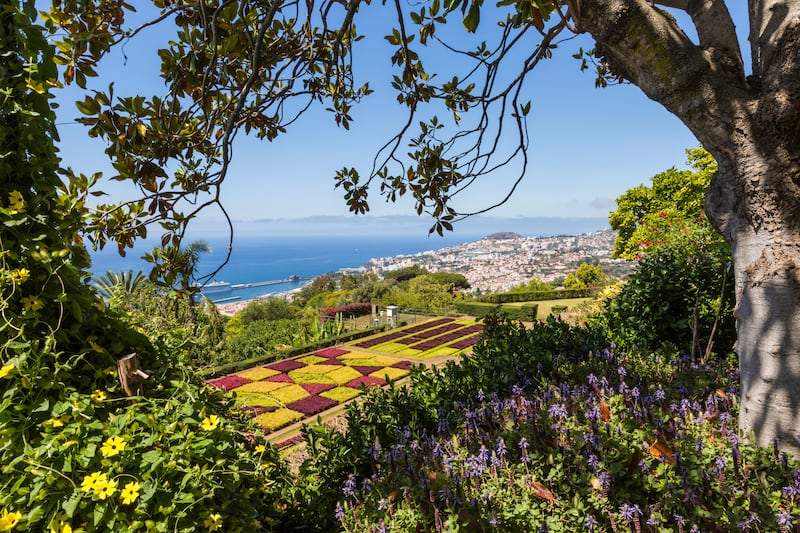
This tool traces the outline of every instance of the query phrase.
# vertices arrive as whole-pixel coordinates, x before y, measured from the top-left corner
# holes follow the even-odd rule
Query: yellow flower
[[[217,415],[210,415],[203,420],[200,427],[204,430],[209,431],[213,430],[217,428],[219,424],[219,419]]]
[[[13,371],[15,367],[14,364],[9,363],[1,368],[0,369],[0,379],[1,379],[7,376]]]
[[[16,512],[10,512],[6,509],[4,509],[0,518],[0,531],[9,531],[14,528],[21,518],[21,514]]]
[[[263,453],[266,449],[265,445],[261,444],[260,444],[255,447],[255,452],[258,453]]]
[[[204,525],[208,531],[216,531],[222,527],[222,516],[218,513],[213,513],[208,515],[204,521]]]
[[[70,441],[66,441],[63,445],[63,448],[66,449],[73,445],[74,445],[79,443],[75,440],[68,440]]]
[[[131,504],[138,498],[141,485],[137,482],[130,482],[125,485],[120,494],[123,504]]]
[[[17,214],[25,211],[25,202],[20,192],[16,190],[9,192],[8,199],[9,206],[8,210],[9,214]]]
[[[39,297],[35,296],[28,296],[21,299],[22,304],[25,311],[36,311],[44,307],[44,303]]]
[[[96,486],[100,483],[107,483],[107,474],[100,472],[95,472],[85,476],[82,482],[81,487],[84,491],[93,491]]]
[[[12,282],[16,284],[20,284],[26,281],[30,276],[30,271],[25,268],[20,269],[16,269],[11,271],[11,278]]]
[[[91,397],[94,401],[101,402],[105,400],[107,398],[107,394],[103,391],[99,390],[95,390]]]
[[[125,449],[126,442],[122,437],[116,436],[110,438],[105,441],[101,448],[101,452],[104,457],[110,457],[114,456],[118,454]]]
[[[104,500],[108,497],[113,495],[116,491],[117,483],[115,480],[109,480],[107,481],[102,481],[95,484],[93,491],[94,495],[98,497],[100,500]]]
[[[61,513],[51,522],[50,527],[50,533],[73,533],[73,530],[69,522],[69,518],[63,513]]]
[[[51,418],[43,423],[51,425],[54,428],[56,428],[64,426],[64,423],[58,418]]]

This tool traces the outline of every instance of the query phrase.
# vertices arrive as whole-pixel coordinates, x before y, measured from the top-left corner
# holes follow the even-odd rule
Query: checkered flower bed
[[[359,346],[366,343],[372,349],[404,356],[422,357],[449,356],[456,355],[474,345],[479,339],[483,326],[470,321],[447,319],[438,319],[414,326],[403,328],[388,335],[381,335],[373,337],[354,345]],[[465,340],[470,338],[469,342],[460,342]]]
[[[210,385],[232,392],[236,395],[236,403],[243,411],[252,413],[255,421],[267,431],[274,431],[307,417],[315,415],[358,396],[364,388],[386,385],[387,379],[398,379],[408,375],[410,363],[394,357],[372,354],[351,349],[328,348],[291,360],[285,360],[249,369],[227,376],[208,381]]]
[[[432,357],[442,355],[456,355],[479,341],[483,325],[470,321],[440,318],[374,336],[344,347],[333,347],[322,349],[295,359],[279,361],[208,381],[210,385],[235,393],[237,405],[244,411],[254,414],[254,421],[269,431],[275,431],[310,416],[316,415],[358,396],[364,388],[386,385],[387,380],[397,380],[407,375],[413,363],[397,356]],[[376,354],[375,351],[393,353],[389,355]]]

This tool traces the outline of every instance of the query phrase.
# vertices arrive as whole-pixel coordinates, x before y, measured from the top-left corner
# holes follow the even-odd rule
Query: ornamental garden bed
[[[399,380],[407,375],[413,363],[403,357],[423,358],[444,355],[456,355],[471,347],[479,340],[483,326],[472,321],[441,318],[364,339],[342,347],[325,348],[294,359],[284,360],[251,368],[209,381],[209,385],[236,393],[236,403],[239,408],[254,415],[253,420],[269,433],[358,397],[365,388],[387,385],[388,380]],[[385,355],[376,352],[389,352]]]

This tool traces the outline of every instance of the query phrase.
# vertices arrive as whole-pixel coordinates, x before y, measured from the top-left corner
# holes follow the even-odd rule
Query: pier
[[[277,280],[273,280],[249,283],[241,284],[237,284],[231,285],[231,290],[256,287],[273,285],[287,283],[302,281],[306,281],[312,279],[312,277],[306,277],[292,276],[285,279]]]

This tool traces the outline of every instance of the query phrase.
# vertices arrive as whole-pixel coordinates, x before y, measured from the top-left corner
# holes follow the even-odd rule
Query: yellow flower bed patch
[[[263,367],[255,367],[236,373],[235,375],[255,381],[262,380],[281,373],[275,370]]]
[[[282,382],[257,381],[248,383],[234,389],[237,393],[241,392],[264,393],[268,393],[287,386],[289,384]]]
[[[287,386],[272,392],[270,395],[283,405],[288,404],[307,397],[311,395],[304,388],[296,384],[290,384]]]
[[[293,379],[296,384],[318,383],[329,384],[337,384],[337,382],[324,374],[308,373],[303,369],[289,372],[289,376]],[[342,366],[337,368],[343,368]]]
[[[359,395],[361,391],[348,387],[337,387],[321,393],[319,395],[339,402],[345,402]]]
[[[275,430],[302,419],[304,415],[302,413],[286,408],[282,408],[270,413],[264,413],[254,417],[253,421],[258,424],[271,430]]]
[[[308,365],[313,365],[322,361],[328,360],[326,358],[318,356],[312,355],[307,355],[296,360],[307,364]]]
[[[388,379],[392,380],[396,380],[407,375],[409,371],[404,369],[389,367],[384,368],[373,372],[369,375],[373,377],[386,380]]]
[[[326,376],[333,380],[336,384],[342,385],[362,376],[362,374],[356,370],[348,366],[343,366],[333,372],[327,374]]]
[[[319,364],[315,364],[296,370],[304,373],[321,374],[323,375],[328,374],[343,367],[341,365]]]

